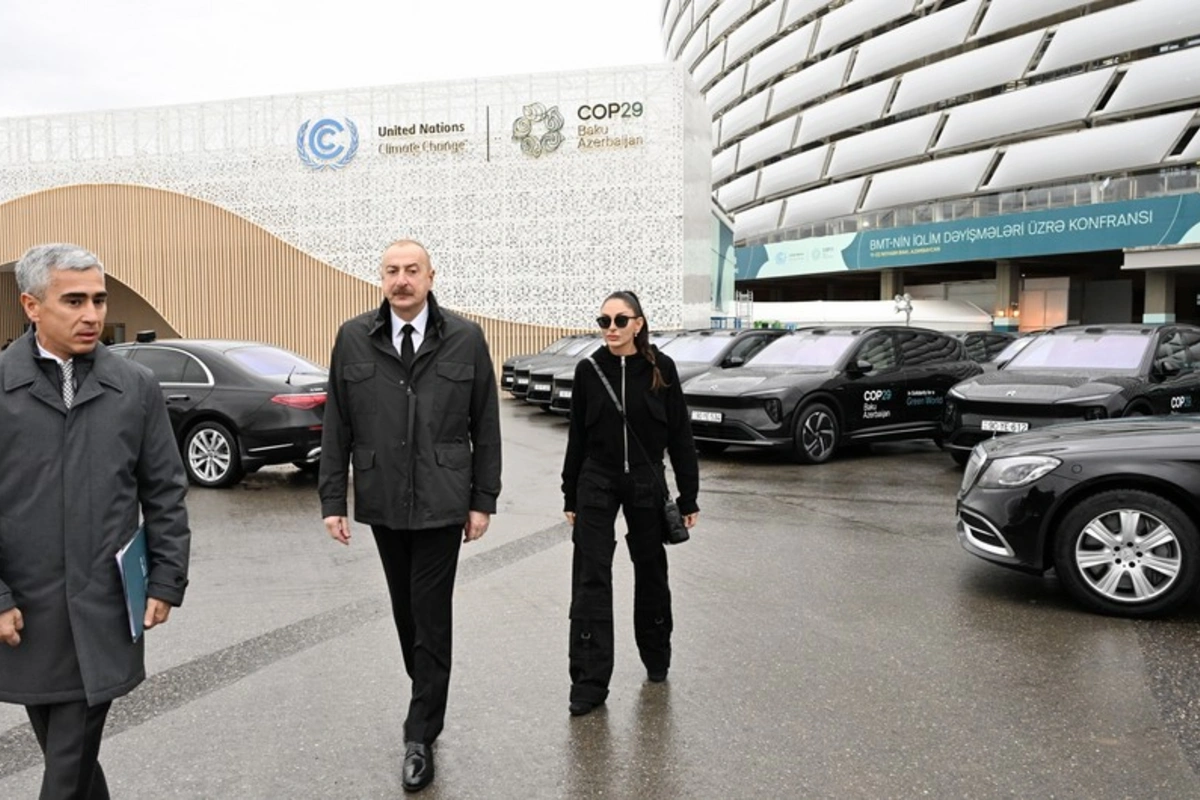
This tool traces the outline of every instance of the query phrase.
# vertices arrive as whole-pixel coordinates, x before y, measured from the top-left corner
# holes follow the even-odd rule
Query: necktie
[[[64,403],[68,410],[72,406],[75,394],[73,361],[69,359],[62,362],[61,366],[62,376],[62,385],[61,390]]]
[[[411,324],[405,324],[402,328],[401,359],[404,365],[407,369],[411,370],[415,354],[412,339],[412,334],[415,329]]]

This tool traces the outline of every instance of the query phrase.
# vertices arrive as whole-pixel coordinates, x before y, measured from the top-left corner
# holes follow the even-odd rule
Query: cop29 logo
[[[540,102],[523,106],[523,115],[514,121],[512,138],[519,143],[522,153],[527,156],[536,158],[559,149],[564,140],[562,132],[565,121],[557,106],[553,106],[548,109]]]
[[[324,118],[315,122],[308,120],[301,125],[298,131],[296,141],[297,152],[302,163],[315,170],[340,169],[348,164],[354,157],[359,146],[359,137],[357,128],[354,122],[347,117],[343,123],[331,118]]]

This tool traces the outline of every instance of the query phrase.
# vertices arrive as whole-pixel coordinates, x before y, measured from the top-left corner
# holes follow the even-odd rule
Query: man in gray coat
[[[417,242],[401,239],[386,249],[379,267],[385,299],[378,309],[345,322],[338,333],[331,357],[328,397],[324,420],[319,490],[326,531],[339,543],[350,544],[346,491],[349,468],[353,464],[355,520],[370,525],[382,560],[406,668],[413,685],[404,731],[406,746],[402,783],[406,791],[418,791],[430,783],[434,774],[432,745],[443,727],[451,664],[451,603],[460,544],[480,538],[487,529],[500,489],[501,462],[498,396],[492,361],[480,326],[439,307],[431,291],[434,274],[427,251]]]
[[[107,296],[103,267],[95,255],[74,245],[55,244],[32,247],[15,266],[21,305],[34,327],[0,354],[0,643],[0,701],[24,704],[45,759],[41,800],[109,798],[105,776],[97,761],[104,724],[112,700],[131,691],[144,678],[143,637],[133,642],[116,555],[138,528],[140,510],[146,532],[149,575],[144,625],[148,629],[167,621],[171,607],[181,604],[187,581],[189,530],[185,506],[186,480],[160,389],[149,370],[113,354],[99,342],[105,321]]]

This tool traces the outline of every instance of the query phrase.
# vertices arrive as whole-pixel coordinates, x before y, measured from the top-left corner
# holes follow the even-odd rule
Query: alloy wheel
[[[207,483],[218,483],[226,476],[230,469],[233,461],[232,444],[226,436],[212,428],[205,428],[196,432],[190,439],[187,456],[191,471],[203,481]]]
[[[1133,509],[1116,509],[1097,516],[1082,529],[1075,543],[1074,557],[1081,576],[1095,592],[1110,600],[1123,603],[1143,603],[1162,595],[1173,586],[1183,566],[1180,543],[1174,531],[1159,518],[1144,511]]]

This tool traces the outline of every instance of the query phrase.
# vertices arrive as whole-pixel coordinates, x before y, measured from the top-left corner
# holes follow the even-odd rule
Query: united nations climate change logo
[[[340,169],[348,164],[354,157],[359,146],[359,137],[357,127],[351,119],[345,117],[344,124],[333,118],[324,118],[315,122],[308,120],[301,125],[298,131],[296,141],[297,152],[302,163],[315,170]]]
[[[522,153],[530,157],[539,158],[545,153],[551,153],[558,149],[564,140],[562,132],[565,122],[556,105],[548,109],[540,102],[523,106],[523,115],[514,121],[512,138],[519,143]]]

